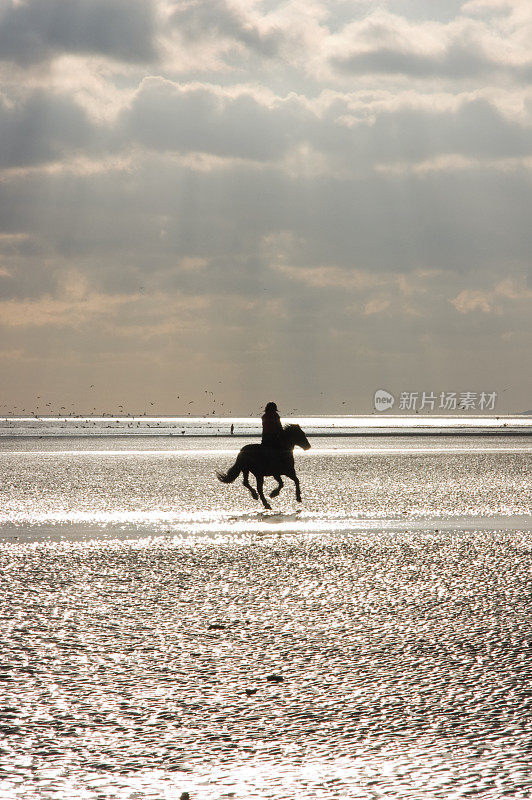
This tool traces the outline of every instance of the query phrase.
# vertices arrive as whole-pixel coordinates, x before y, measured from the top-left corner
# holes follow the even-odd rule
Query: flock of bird
[[[139,420],[140,417],[145,417],[161,416],[157,411],[158,402],[149,400],[149,409],[133,412],[126,409],[124,404],[118,403],[114,411],[97,409],[96,405],[86,412],[80,413],[79,408],[79,403],[73,403],[68,406],[64,405],[59,406],[51,401],[43,402],[44,398],[40,394],[32,404],[21,407],[11,404],[0,404],[0,415],[6,419],[10,418],[31,417],[37,420],[41,420],[48,417],[73,418],[90,420],[91,417],[108,418],[116,423],[120,423],[127,419],[131,420],[127,427],[141,426],[147,424]],[[178,417],[191,416],[198,417],[230,417],[235,415],[225,405],[223,401],[217,401],[215,393],[210,389],[204,389],[202,393],[206,396],[201,400],[188,400],[177,394],[175,403],[181,408],[170,416]],[[302,413],[296,408],[284,411],[284,417]],[[249,417],[255,417],[261,414],[262,410],[255,409],[249,412]],[[96,385],[90,384],[90,390],[94,390]],[[94,426],[99,423],[93,420]]]

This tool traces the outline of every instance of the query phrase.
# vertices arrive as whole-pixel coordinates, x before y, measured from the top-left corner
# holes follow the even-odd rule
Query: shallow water
[[[184,790],[193,798],[392,798],[531,797],[532,697],[530,450],[527,441],[409,445],[402,449],[385,441],[372,451],[335,440],[296,458],[305,501],[300,512],[289,485],[275,502],[276,513],[265,514],[240,485],[223,486],[214,479],[214,469],[228,467],[235,457],[230,439],[201,452],[189,443],[168,449],[87,448],[72,440],[59,451],[35,442],[0,453],[2,516],[0,607],[3,644],[1,662],[1,800],[40,798],[178,798]]]
[[[84,439],[63,439],[59,451],[57,441],[28,440],[24,448],[9,446],[0,455],[0,527],[26,529],[76,525],[92,528],[184,533],[265,530],[275,521],[260,514],[262,508],[239,482],[222,486],[215,478],[216,469],[224,470],[234,462],[238,449],[230,438],[215,440],[217,447],[203,447],[199,439],[176,443],[166,439],[166,447],[140,449],[137,438],[133,449],[124,448],[121,438],[108,441],[94,440],[89,450]],[[363,442],[335,439],[313,440],[313,448],[305,453],[296,450],[296,461],[302,487],[303,505],[296,504],[293,484],[287,479],[282,494],[271,505],[283,516],[275,522],[294,532],[359,528],[364,521],[376,524],[397,520],[406,521],[472,517],[528,517],[532,498],[529,468],[532,449],[530,439],[469,441],[409,440],[401,446],[395,440],[367,440]]]
[[[180,417],[140,416],[74,416],[58,417],[42,416],[31,412],[29,417],[0,417],[0,439],[36,437],[51,438],[74,436],[85,438],[122,436],[127,438],[170,437],[180,440],[192,436],[213,437],[229,435],[233,425],[235,437],[260,437],[261,430],[260,415],[248,417],[193,416],[189,414]],[[386,414],[319,416],[283,416],[283,421],[300,424],[309,435],[361,435],[365,434],[393,436],[398,435],[445,434],[454,436],[463,433],[482,435],[530,435],[532,431],[532,421],[529,415],[480,415],[471,412],[451,415],[417,414],[390,415]]]

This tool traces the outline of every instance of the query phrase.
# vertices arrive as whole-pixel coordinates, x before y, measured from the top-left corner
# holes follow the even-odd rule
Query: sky
[[[276,400],[281,414],[370,413],[377,388],[393,393],[497,392],[495,412],[518,413],[532,409],[531,331],[532,309],[532,5],[529,0],[144,0],[0,0],[0,413],[182,413],[259,414],[267,401]]]

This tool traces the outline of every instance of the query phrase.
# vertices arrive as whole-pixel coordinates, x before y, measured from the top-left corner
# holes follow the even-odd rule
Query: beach
[[[0,375],[0,800],[530,800],[532,796],[532,270],[532,1],[523,0],[339,0],[0,0]]]
[[[0,799],[95,798],[218,798],[490,798],[530,796],[531,675],[530,575],[532,538],[530,463],[529,437],[315,439],[309,452],[295,451],[304,502],[298,506],[290,480],[266,514],[240,484],[220,485],[214,473],[232,464],[242,443],[229,438],[65,437],[4,439],[1,443],[2,683],[3,766]]]

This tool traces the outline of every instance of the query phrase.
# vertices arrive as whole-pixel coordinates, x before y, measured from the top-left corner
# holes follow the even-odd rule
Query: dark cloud
[[[366,140],[366,147],[375,160],[405,159],[411,161],[419,161],[446,153],[457,154],[477,158],[501,158],[525,156],[532,153],[532,128],[506,118],[487,100],[475,99],[461,104],[456,111],[435,111],[416,109],[406,109],[380,114],[372,127],[361,131],[361,138]]]
[[[154,37],[155,28],[154,15],[154,4],[148,0],[23,0],[19,2],[4,0],[0,9],[0,59],[24,66],[35,64],[64,53],[81,54],[97,54],[128,62],[145,62],[153,60],[156,56]]]
[[[363,400],[386,373],[414,386],[430,378],[451,386],[475,364],[485,375],[520,376],[527,352],[527,275],[530,271],[532,182],[528,166],[532,150],[523,65],[519,84],[507,80],[523,52],[520,43],[478,15],[473,24],[458,16],[452,26],[424,25],[421,20],[450,20],[457,12],[458,0],[393,0],[394,15],[375,12],[373,3],[310,4],[308,15],[292,4],[273,0],[239,7],[220,0],[181,3],[165,29],[153,30],[170,5],[132,0],[0,0],[0,48],[4,60],[33,67],[62,53],[98,53],[136,65],[155,56],[155,36],[169,61],[134,69],[89,58],[78,74],[67,74],[65,61],[52,71],[3,68],[5,80],[0,108],[0,288],[7,384],[24,388],[34,380],[28,362],[38,352],[61,387],[71,380],[73,397],[84,395],[78,384],[89,362],[105,372],[104,386],[136,376],[140,353],[168,379],[179,357],[179,380],[191,386],[217,371],[246,376],[246,389],[275,377],[273,388],[305,396],[319,384]],[[440,30],[448,45],[443,55],[436,37]],[[333,75],[325,59],[336,52]],[[503,114],[503,108],[518,110],[521,117]],[[285,46],[294,29],[292,53]],[[65,339],[70,361],[65,367]]]
[[[328,58],[330,65],[342,75],[366,75],[403,77],[429,81],[444,80],[448,82],[460,81],[476,83],[480,80],[512,79],[519,82],[529,82],[532,66],[530,59],[523,61],[515,56],[521,47],[516,36],[516,47],[512,48],[512,39],[516,34],[515,23],[509,23],[506,37],[497,34],[489,26],[462,16],[449,25],[434,29],[432,20],[426,24],[419,17],[413,25],[405,18],[382,11],[377,11],[367,16],[352,33],[346,28],[345,38],[338,40],[336,52]],[[509,55],[513,48],[515,52],[513,58]]]
[[[289,104],[281,104],[272,110],[259,102],[250,94],[241,94],[233,98],[209,88],[181,88],[171,83],[157,79],[151,79],[144,82],[132,105],[122,117],[123,131],[125,135],[147,147],[163,151],[202,152],[214,155],[262,161],[280,157],[297,132],[301,122]]]
[[[334,57],[331,61],[332,65],[344,72],[351,74],[399,74],[417,78],[472,79],[501,71],[501,65],[486,57],[478,47],[454,44],[443,54],[425,54],[396,48],[384,47],[348,55]]]
[[[150,289],[178,288],[187,292],[244,294],[252,298],[267,282],[275,292],[281,292],[282,274],[270,275],[272,265],[280,263],[306,268],[330,263],[347,270],[360,269],[376,273],[412,271],[427,268],[465,273],[482,269],[528,269],[532,240],[529,211],[532,201],[532,183],[526,172],[493,173],[488,169],[408,177],[408,181],[383,175],[356,180],[290,178],[276,169],[234,168],[230,171],[197,172],[160,160],[149,159],[134,172],[85,176],[37,175],[0,185],[0,204],[11,212],[3,218],[4,232],[31,234],[48,254],[47,262],[62,270],[75,264],[106,292],[134,291],[140,284]],[[204,267],[182,267],[185,259],[204,259]],[[35,257],[36,269],[43,259]]]
[[[246,19],[243,13],[231,7],[223,0],[199,0],[176,10],[170,20],[171,24],[175,25],[185,39],[199,41],[207,38],[216,39],[220,38],[232,40],[263,56],[272,57],[277,54],[283,37],[278,29],[265,32],[261,32],[256,24]]]
[[[350,115],[349,105],[337,101],[319,114],[312,112],[300,97],[268,104],[250,92],[234,96],[210,87],[184,87],[159,79],[148,79],[142,86],[130,107],[124,112],[117,128],[118,136],[161,152],[198,152],[216,156],[261,161],[279,160],[295,148],[311,145],[314,150],[331,158],[337,168],[358,174],[372,172],[374,165],[392,161],[420,162],[443,154],[456,154],[476,158],[495,158],[522,157],[532,153],[531,127],[506,118],[486,99],[465,100],[454,110],[404,107],[376,110],[373,123],[363,119],[349,126],[340,121]]]
[[[4,100],[0,100],[0,138],[2,145],[0,152],[0,168],[27,167],[54,161],[76,152],[85,152],[94,141],[96,133],[85,112],[76,102],[69,98],[42,91],[35,91],[23,101],[15,104],[9,104]]]

